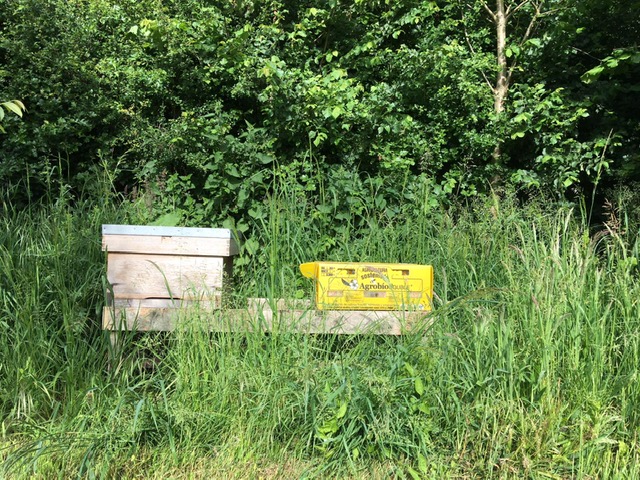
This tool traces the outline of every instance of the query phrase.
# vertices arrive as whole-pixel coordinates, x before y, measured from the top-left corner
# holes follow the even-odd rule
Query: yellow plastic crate
[[[320,310],[421,310],[428,311],[432,309],[433,287],[433,267],[429,265],[403,264],[323,262],[312,262],[299,265],[302,275],[316,280],[316,308]]]

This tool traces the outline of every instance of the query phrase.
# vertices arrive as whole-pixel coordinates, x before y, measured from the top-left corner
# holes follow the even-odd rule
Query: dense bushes
[[[342,168],[352,173],[349,181],[378,176],[393,184],[409,182],[421,174],[446,193],[474,195],[497,179],[521,186],[550,188],[558,193],[605,178],[631,180],[637,173],[637,110],[638,94],[632,85],[638,69],[637,24],[615,3],[604,13],[597,2],[550,1],[525,44],[517,43],[534,10],[530,1],[510,20],[508,56],[514,71],[505,114],[496,117],[492,90],[484,81],[495,76],[495,32],[480,1],[464,7],[454,2],[405,2],[401,4],[324,2],[317,5],[283,1],[243,2],[218,7],[195,1],[81,2],[10,0],[1,5],[0,96],[24,100],[29,112],[22,122],[8,117],[0,151],[0,178],[4,183],[24,181],[33,197],[41,195],[52,167],[61,167],[74,190],[92,191],[97,170],[105,166],[116,174],[118,189],[144,188],[186,199],[180,209],[189,221],[211,223],[230,218],[239,219],[263,199],[274,176],[296,177],[304,191],[319,187],[314,179]],[[612,37],[604,29],[624,17],[622,36]],[[504,156],[497,164],[491,155],[499,144]],[[159,203],[157,215],[170,211]]]

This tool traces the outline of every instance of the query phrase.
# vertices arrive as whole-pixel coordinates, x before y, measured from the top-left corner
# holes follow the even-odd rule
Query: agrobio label
[[[300,265],[302,274],[316,280],[316,305],[317,309],[334,310],[431,310],[431,304],[433,288],[433,270],[431,265],[326,262],[311,262]]]

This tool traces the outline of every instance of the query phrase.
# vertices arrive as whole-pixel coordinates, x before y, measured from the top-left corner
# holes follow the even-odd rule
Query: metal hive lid
[[[220,228],[173,227],[157,226],[128,225],[124,225],[106,224],[102,226],[102,235],[129,235],[152,236],[166,236],[189,237],[235,239],[235,237],[230,229]]]

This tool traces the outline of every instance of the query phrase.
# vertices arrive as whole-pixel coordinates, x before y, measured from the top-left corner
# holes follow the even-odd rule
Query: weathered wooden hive
[[[103,328],[110,330],[119,330],[123,328],[144,327],[144,322],[156,322],[162,318],[170,319],[168,314],[179,308],[197,303],[199,308],[214,309],[220,307],[224,273],[230,271],[232,256],[238,253],[238,246],[230,230],[213,228],[193,228],[117,225],[102,225],[102,249],[107,252],[107,278],[108,282],[107,303],[104,309]]]
[[[292,331],[302,333],[360,334],[365,333],[397,335],[426,328],[431,322],[430,315],[433,284],[432,266],[390,265],[366,264],[359,275],[358,264],[328,263],[317,262],[303,265],[301,270],[321,283],[315,291],[332,298],[337,292],[352,303],[327,302],[325,296],[317,297],[314,306],[311,301],[250,299],[246,309],[221,309],[221,297],[225,272],[230,272],[232,256],[238,253],[238,246],[229,229],[164,227],[117,225],[103,225],[102,247],[107,253],[107,301],[103,311],[103,329],[110,331],[112,345],[118,345],[119,331],[172,331],[183,321],[196,321],[197,327],[212,331]],[[383,302],[395,298],[395,290],[402,292],[398,302]],[[389,275],[388,268],[399,274],[398,278]],[[344,271],[344,275],[331,271],[335,267]],[[378,303],[366,303],[367,298]],[[363,292],[362,298],[353,296]]]

